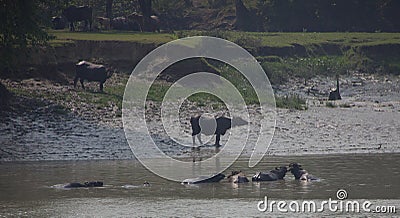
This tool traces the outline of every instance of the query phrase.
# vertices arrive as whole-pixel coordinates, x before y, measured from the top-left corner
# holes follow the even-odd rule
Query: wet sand
[[[290,87],[286,86],[276,87],[277,92],[281,94],[290,93],[297,93],[307,98],[308,110],[301,111],[282,109],[277,109],[277,119],[274,136],[267,155],[343,154],[348,153],[400,153],[400,77],[359,75],[341,79],[341,92],[343,100],[334,102],[335,108],[327,107],[323,95],[307,95],[307,88],[302,81],[294,80]],[[115,117],[115,111],[111,110],[102,111],[104,119],[95,116],[90,118],[91,113],[83,112],[58,113],[56,103],[50,101],[41,105],[27,106],[25,110],[15,111],[10,111],[3,113],[0,124],[0,161],[27,160],[70,160],[93,159],[130,159],[134,157],[125,138],[122,126],[121,118]],[[159,148],[170,156],[177,157],[190,157],[191,149],[187,147],[178,146],[171,140],[158,127],[160,119],[159,111],[153,110],[149,107],[147,116],[151,133]],[[191,114],[196,114],[200,111],[207,111],[210,107],[204,106],[199,108],[193,105],[188,105],[182,116],[181,123],[187,130],[186,134],[190,134],[189,118]],[[309,82],[308,86],[314,85],[314,89],[325,90],[335,85],[332,78],[317,78]],[[214,153],[214,148],[210,146],[202,149],[206,156]],[[69,87],[61,87],[59,91],[75,92]],[[257,116],[257,108],[250,107],[251,115]],[[227,140],[228,134],[222,137],[222,143]],[[23,100],[17,104],[32,104]],[[251,154],[251,148],[245,150],[245,154]],[[153,107],[158,108],[158,103],[152,102]]]

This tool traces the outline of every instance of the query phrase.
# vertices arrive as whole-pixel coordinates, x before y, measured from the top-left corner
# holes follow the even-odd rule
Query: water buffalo
[[[211,117],[203,116],[198,116],[194,117],[191,117],[190,122],[192,130],[193,148],[195,145],[195,135],[198,139],[201,145],[202,143],[201,138],[201,133],[207,135],[211,135],[215,134],[216,136],[215,146],[220,148],[220,139],[221,135],[225,135],[226,131],[232,127],[244,125],[248,124],[248,122],[239,117],[232,118],[223,117],[219,117],[215,119]]]
[[[255,175],[252,177],[252,181],[274,181],[283,179],[285,176],[287,171],[288,171],[286,166],[280,166],[282,167],[277,167],[274,169],[266,173],[260,172]]]
[[[227,177],[228,178],[228,182],[237,183],[245,183],[249,182],[249,181],[244,173],[240,171],[233,171],[230,173],[232,174]]]
[[[293,174],[296,180],[300,180],[309,181],[314,180],[318,180],[320,179],[310,174],[305,170],[300,167],[302,166],[297,163],[290,163],[288,172],[289,171]]]
[[[99,181],[89,181],[91,182],[86,182],[82,184],[83,183],[70,183],[64,186],[64,188],[72,188],[89,187],[101,187],[103,186],[103,182]]]
[[[65,18],[64,18],[61,16],[54,16],[56,17],[52,17],[52,28],[57,30],[58,29],[64,29],[66,24],[66,22]]]
[[[181,183],[184,184],[193,184],[210,183],[215,183],[220,181],[225,178],[225,175],[220,173],[218,174],[212,175],[211,177],[207,176],[202,176],[195,178],[186,179]]]
[[[99,29],[104,29],[108,30],[112,27],[111,26],[110,18],[104,17],[96,17],[96,21],[97,21],[99,25]]]
[[[108,68],[107,68],[103,65],[94,64],[90,62],[86,61],[80,61],[80,62],[76,64],[76,75],[74,81],[74,87],[76,87],[77,82],[79,79],[83,89],[85,89],[84,84],[84,80],[91,81],[95,81],[100,82],[100,91],[103,92],[103,85],[106,80],[112,76],[113,72]]]
[[[111,25],[112,29],[119,30],[137,31],[141,29],[140,28],[139,24],[136,23],[130,19],[123,17],[116,17],[111,20]]]
[[[159,26],[160,22],[159,18],[157,16],[153,15],[149,17],[146,17],[135,12],[131,14],[126,17],[139,25],[141,33],[142,32],[156,32],[154,31],[160,32]]]
[[[73,5],[63,10],[62,14],[67,20],[70,24],[70,31],[75,31],[74,22],[80,21],[84,21],[85,23],[85,30],[91,30],[92,22],[92,8],[88,6],[82,6],[78,7]],[[88,25],[89,23],[89,27],[88,29]]]

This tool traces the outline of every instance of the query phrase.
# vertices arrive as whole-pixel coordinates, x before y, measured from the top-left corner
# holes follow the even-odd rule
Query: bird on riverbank
[[[337,81],[337,85],[336,90],[332,90],[329,94],[329,96],[328,100],[340,100],[342,99],[340,94],[339,83],[339,76],[337,75],[336,77]]]

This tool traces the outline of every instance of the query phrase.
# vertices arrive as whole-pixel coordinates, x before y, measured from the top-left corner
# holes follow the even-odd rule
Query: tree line
[[[388,32],[400,32],[400,0],[259,0],[255,11],[262,29],[266,31],[292,31],[296,32],[301,31],[324,32],[340,31],[369,32],[381,31]]]

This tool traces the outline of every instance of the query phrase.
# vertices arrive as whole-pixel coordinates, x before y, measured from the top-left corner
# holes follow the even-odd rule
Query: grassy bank
[[[76,40],[105,41],[117,41],[162,44],[185,36],[204,35],[214,36],[227,39],[240,45],[249,50],[259,61],[269,78],[272,84],[282,84],[286,82],[292,77],[298,77],[306,80],[318,75],[334,76],[336,74],[345,74],[354,71],[362,71],[374,73],[391,73],[398,74],[400,67],[400,51],[393,49],[400,45],[400,33],[256,33],[220,31],[205,32],[201,31],[181,31],[169,34],[127,32],[113,32],[89,33],[61,31],[49,31],[54,37],[49,44],[53,46],[60,46],[64,43],[72,43]],[[113,105],[121,109],[122,101],[127,75],[123,75],[115,81],[107,81],[104,94],[96,92],[97,84],[87,92],[79,89],[68,92],[54,92],[43,90],[11,88],[11,91],[19,95],[37,98],[44,98],[56,101],[68,108],[78,108],[80,102],[84,102],[98,109],[103,109]],[[237,87],[247,104],[258,104],[257,96],[250,85],[240,74],[233,69],[220,64],[209,63],[214,67],[227,79]],[[305,101],[298,96],[276,96],[276,103],[278,107],[286,108],[305,109]],[[148,99],[159,103],[170,86],[170,83],[155,83],[150,90]],[[221,103],[219,99],[204,93],[190,96],[189,100],[196,102],[200,105],[208,104],[213,101],[217,106]],[[275,51],[270,54],[265,54],[271,51]],[[387,48],[389,52],[384,52]]]
[[[369,73],[381,73],[400,74],[400,33],[309,33],[305,32],[291,33],[272,33],[250,32],[220,31],[178,31],[170,34],[164,33],[114,32],[116,31],[87,33],[85,32],[52,31],[48,32],[55,37],[49,44],[56,46],[76,40],[105,41],[119,41],[141,43],[153,43],[159,45],[180,38],[190,36],[212,36],[222,38],[234,42],[248,50],[251,54],[257,58],[270,78],[272,83],[277,84],[286,82],[287,78],[291,76],[301,77],[307,79],[317,75],[329,75],[342,74],[352,71],[359,71]]]
[[[126,42],[147,43],[162,44],[171,41],[177,38],[174,34],[154,33],[127,32],[116,31],[98,32],[71,32],[63,30],[60,31],[52,30],[47,32],[54,37],[50,41],[50,45],[55,46],[59,46],[65,43],[70,43],[76,40],[104,41],[121,41]]]

